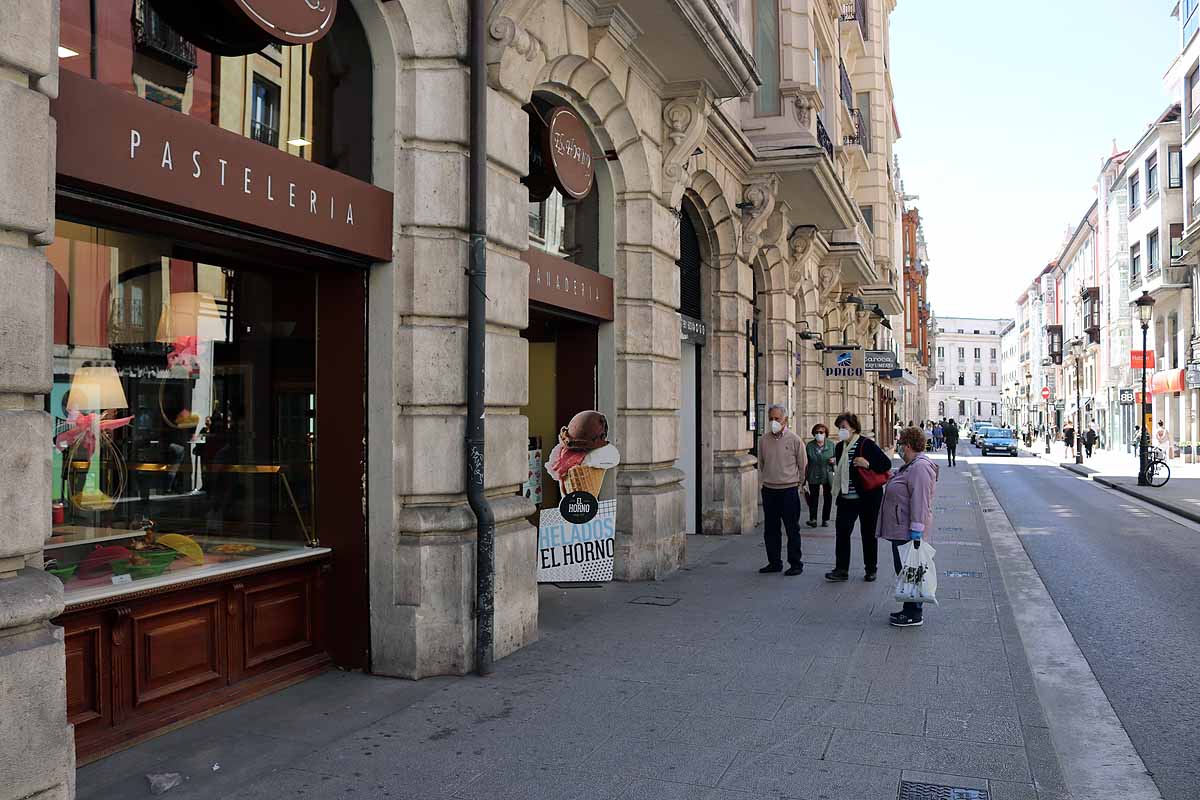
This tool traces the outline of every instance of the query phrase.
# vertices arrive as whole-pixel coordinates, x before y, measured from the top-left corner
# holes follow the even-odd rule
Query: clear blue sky
[[[1179,29],[1168,0],[1011,0],[1005,4],[943,0],[900,0],[892,17],[890,64],[902,137],[896,146],[906,193],[918,195],[931,261],[929,295],[935,314],[947,316],[1011,316],[1017,295],[1061,248],[1067,227],[1077,224],[1090,205],[1102,161],[1110,155],[1114,137],[1121,151],[1130,147],[1171,100],[1163,77],[1179,50]]]

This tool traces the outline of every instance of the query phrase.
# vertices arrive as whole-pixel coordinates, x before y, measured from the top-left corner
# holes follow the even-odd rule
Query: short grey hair
[[[777,410],[781,412],[782,416],[786,418],[788,416],[787,409],[783,405],[779,404],[772,404],[768,406],[767,413],[768,419],[771,412]]]

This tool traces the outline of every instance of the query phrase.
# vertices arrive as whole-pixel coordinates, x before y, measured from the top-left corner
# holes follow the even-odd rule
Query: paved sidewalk
[[[541,587],[541,641],[498,663],[495,675],[410,682],[333,672],[177,731],[78,770],[80,800],[148,797],[146,772],[181,772],[188,779],[167,798],[443,798],[623,800],[896,800],[902,779],[991,792],[991,800],[1047,800],[1068,797],[966,467],[951,469],[943,466],[936,509],[940,605],[928,608],[923,629],[894,629],[885,622],[892,611],[890,550],[881,548],[880,582],[864,583],[860,561],[846,584],[828,584],[820,577],[832,564],[833,528],[806,530],[804,575],[757,575],[764,561],[760,537],[690,538],[690,568],[663,582],[570,589]]]

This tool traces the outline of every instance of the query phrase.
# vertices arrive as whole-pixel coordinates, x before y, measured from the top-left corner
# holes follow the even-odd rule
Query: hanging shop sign
[[[1119,389],[1119,405],[1133,405],[1135,402],[1135,390],[1131,389]]]
[[[611,278],[553,255],[535,247],[530,247],[521,256],[529,266],[529,301],[562,309],[604,321],[612,321],[614,317],[613,282]]]
[[[1200,364],[1192,364],[1186,369],[1185,376],[1185,382],[1186,388],[1191,389],[1200,388]]]
[[[338,9],[338,0],[212,0],[208,2],[181,2],[177,0],[150,0],[153,8],[175,31],[192,43],[215,54],[227,56],[247,55],[259,51],[272,42],[282,45],[296,45],[311,44],[323,38],[332,27]]]
[[[824,360],[825,378],[830,379],[852,379],[865,377],[865,351],[858,349],[852,349],[842,350],[830,348],[825,351]]]
[[[562,498],[557,508],[543,510],[539,516],[537,582],[607,581],[612,579],[615,548],[615,520],[616,500],[598,500],[607,470],[617,467],[620,460],[619,450],[607,440],[608,424],[604,415],[598,411],[588,410],[576,414],[560,432],[558,441],[545,465],[546,472],[558,482]]]
[[[681,341],[702,346],[706,343],[706,336],[707,330],[704,322],[693,317],[680,313]]]
[[[101,196],[145,202],[191,216],[203,216],[218,222],[333,248],[376,261],[390,261],[392,256],[392,194],[375,186],[68,71],[61,72],[59,96],[51,108],[57,123],[57,170],[60,184],[79,187]]]
[[[1136,370],[1145,369],[1155,369],[1155,352],[1152,350],[1131,350],[1131,368]]]
[[[886,373],[899,369],[899,365],[897,357],[893,351],[887,350],[868,350],[864,351],[864,367],[866,371]]]
[[[595,171],[589,131],[586,125],[574,110],[566,106],[555,106],[543,114],[536,108],[529,108],[530,128],[530,171],[524,181],[529,190],[530,201],[539,202],[549,197],[551,189],[556,188],[567,198],[580,199],[587,196],[592,189]]]

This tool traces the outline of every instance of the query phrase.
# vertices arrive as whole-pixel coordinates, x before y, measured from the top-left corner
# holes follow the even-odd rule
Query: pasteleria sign
[[[559,484],[562,498],[557,509],[544,509],[539,516],[537,578],[539,582],[607,581],[612,579],[615,547],[615,520],[616,500],[598,500],[606,472],[620,464],[618,449],[607,441],[608,425],[605,416],[598,411],[588,410],[577,414],[560,430],[559,442],[552,451],[544,468]]]

